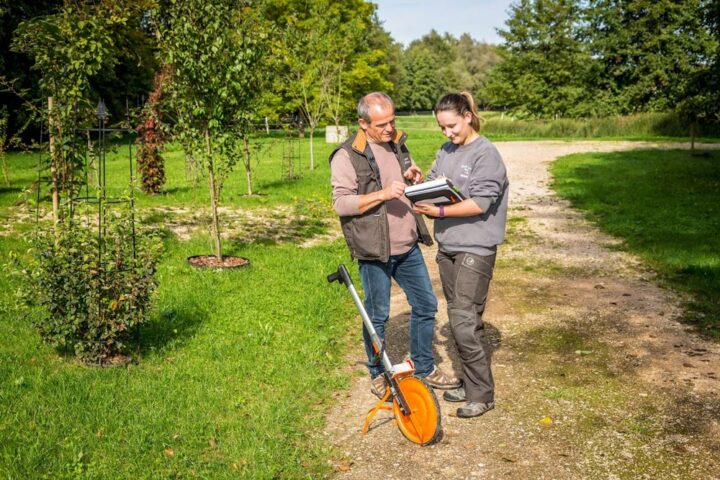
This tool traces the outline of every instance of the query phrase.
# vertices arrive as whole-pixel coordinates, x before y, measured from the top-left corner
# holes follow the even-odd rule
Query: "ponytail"
[[[458,93],[453,93],[447,94],[440,99],[435,106],[434,110],[436,114],[443,111],[451,111],[463,117],[468,111],[471,115],[470,125],[477,133],[480,129],[481,125],[481,120],[477,112],[477,109],[475,101],[471,93],[465,91]]]

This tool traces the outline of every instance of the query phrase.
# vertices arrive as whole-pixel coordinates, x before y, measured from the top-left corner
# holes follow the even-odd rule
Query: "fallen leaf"
[[[552,418],[548,416],[545,416],[547,417],[543,417],[538,423],[540,423],[538,424],[544,427],[551,427],[553,424],[554,423]]]
[[[350,470],[350,469],[354,462],[351,460],[342,460],[338,463],[337,467],[337,470],[345,472]]]
[[[166,457],[170,458],[174,457],[174,450],[171,448],[167,448],[163,450]]]
[[[217,441],[215,437],[210,437],[208,441],[209,446],[214,449],[215,448],[217,448]]]
[[[509,457],[504,456],[502,457],[501,457],[503,461],[510,463],[515,463],[516,461],[517,460]]]

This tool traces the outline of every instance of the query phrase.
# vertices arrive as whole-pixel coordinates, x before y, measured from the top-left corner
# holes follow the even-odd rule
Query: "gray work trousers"
[[[438,264],[443,290],[447,303],[449,323],[457,345],[462,364],[462,378],[465,388],[467,401],[486,403],[494,401],[494,384],[491,368],[491,356],[485,334],[484,323],[482,318],[486,303],[488,291],[493,272],[496,255],[482,256],[465,252],[452,253],[439,251],[436,259]]]

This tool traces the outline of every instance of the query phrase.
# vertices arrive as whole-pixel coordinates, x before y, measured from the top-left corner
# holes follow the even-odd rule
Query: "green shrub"
[[[153,294],[156,288],[155,272],[160,246],[159,240],[151,235],[138,234],[134,256],[131,218],[128,213],[118,215],[110,213],[105,216],[105,230],[99,242],[97,224],[73,220],[56,225],[42,225],[37,227],[37,234],[32,241],[30,263],[25,271],[30,284],[24,291],[29,304],[40,307],[33,321],[45,342],[61,350],[72,350],[84,362],[104,364],[115,361],[125,352],[133,328],[144,322],[153,300]]]

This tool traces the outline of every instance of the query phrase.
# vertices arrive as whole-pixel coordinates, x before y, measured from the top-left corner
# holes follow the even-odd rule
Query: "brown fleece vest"
[[[343,233],[352,257],[361,260],[375,260],[385,262],[389,261],[390,251],[389,230],[385,203],[384,202],[361,214],[354,216],[341,216],[340,220]],[[359,131],[330,154],[330,163],[338,150],[343,149],[347,152],[356,173],[358,186],[357,194],[362,195],[378,191],[382,189],[379,170],[369,146],[363,130]],[[412,164],[409,152],[405,144],[407,134],[397,131],[390,145],[400,165],[403,174]],[[426,245],[432,245],[433,241],[421,215],[415,215],[417,226],[418,238],[420,242]]]

